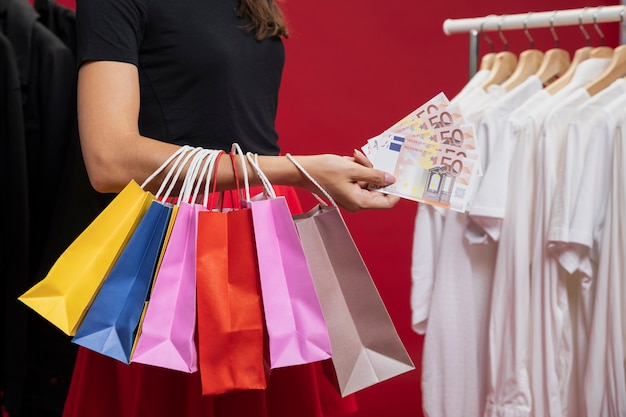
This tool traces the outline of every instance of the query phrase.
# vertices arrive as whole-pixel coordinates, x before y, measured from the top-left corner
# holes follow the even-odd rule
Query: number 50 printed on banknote
[[[452,105],[447,109],[449,103],[440,93],[408,116],[377,137],[373,138],[362,148],[373,164],[375,168],[393,173],[397,180],[394,184],[384,187],[372,187],[379,191],[412,200],[458,211],[465,212],[471,194],[472,180],[476,175],[481,175],[479,157],[473,124],[465,123],[456,106]],[[422,119],[416,115],[423,115],[426,107],[433,116]]]

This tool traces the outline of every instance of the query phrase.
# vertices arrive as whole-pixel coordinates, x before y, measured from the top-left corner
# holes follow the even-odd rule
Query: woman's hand
[[[399,197],[386,194],[373,190],[368,189],[369,185],[384,186],[395,182],[393,175],[372,168],[371,162],[361,153],[356,150],[354,156],[348,158],[335,155],[325,155],[302,156],[296,157],[297,160],[310,175],[330,194],[337,204],[348,211],[353,212],[363,209],[390,209],[399,201]],[[305,176],[300,186],[320,195],[319,189],[310,181]]]

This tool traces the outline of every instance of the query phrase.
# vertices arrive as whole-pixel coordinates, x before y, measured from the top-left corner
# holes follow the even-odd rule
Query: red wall
[[[563,8],[580,8],[590,4],[577,0],[485,0],[474,2],[456,0],[425,2],[398,0],[332,0],[300,1],[292,0],[284,3],[293,36],[286,41],[287,57],[280,106],[278,125],[283,152],[312,153],[329,152],[347,155],[441,90],[451,98],[468,79],[468,36],[463,34],[447,36],[441,31],[445,18],[479,17],[488,15],[548,11]],[[393,211],[346,214],[345,218],[418,370],[377,385],[357,394],[361,410],[357,416],[421,416],[420,395],[420,368],[422,339],[410,329],[410,255],[416,203],[403,200]],[[577,27],[558,27],[557,32],[562,47],[571,51],[584,45],[584,37]],[[504,32],[512,51],[517,52],[528,48],[529,44],[522,31]],[[532,29],[538,50],[554,47],[549,29]],[[618,23],[601,24],[609,45],[615,46],[618,38]],[[599,44],[599,38],[590,24],[587,28],[594,46]],[[503,47],[496,32],[490,32],[497,49]],[[480,46],[486,52],[489,45],[483,41]],[[620,4],[615,1],[603,4]]]

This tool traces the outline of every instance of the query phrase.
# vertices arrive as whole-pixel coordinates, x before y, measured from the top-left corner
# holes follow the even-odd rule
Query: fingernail
[[[354,151],[356,154],[361,154],[359,155],[365,156],[365,154],[359,150],[355,148]]]
[[[385,173],[384,179],[386,184],[391,184],[395,183],[396,179],[395,176],[389,173]]]

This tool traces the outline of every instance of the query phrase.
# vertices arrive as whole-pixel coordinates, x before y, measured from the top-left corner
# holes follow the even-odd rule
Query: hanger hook
[[[550,19],[550,29],[554,42],[555,48],[559,48],[559,40],[558,36],[554,27],[554,20],[557,13],[557,10],[555,10],[552,15]]]
[[[585,37],[586,42],[586,46],[590,46],[590,38],[588,33],[584,27],[583,24],[583,16],[588,7],[585,7],[581,13],[578,18],[579,24],[579,28]]]
[[[490,48],[490,52],[492,52],[493,53],[495,49],[494,46],[494,42],[488,37],[484,31],[484,22],[485,24],[484,20],[480,25],[480,27],[479,31],[484,40],[489,44]]]
[[[498,22],[497,26],[498,28],[498,34],[504,45],[504,50],[507,51],[509,50],[509,45],[507,40],[503,34],[502,27],[503,22],[504,18],[507,15],[502,15]]]
[[[534,39],[530,33],[527,26],[530,15],[534,12],[530,11],[527,15],[523,23],[523,26],[524,32],[526,36],[530,43],[530,49],[535,49],[535,43]]]
[[[600,10],[603,6],[601,5],[596,8],[596,10],[593,15],[593,25],[596,31],[597,32],[601,39],[601,46],[605,46],[605,37],[603,33],[599,27],[597,23],[597,17]]]

